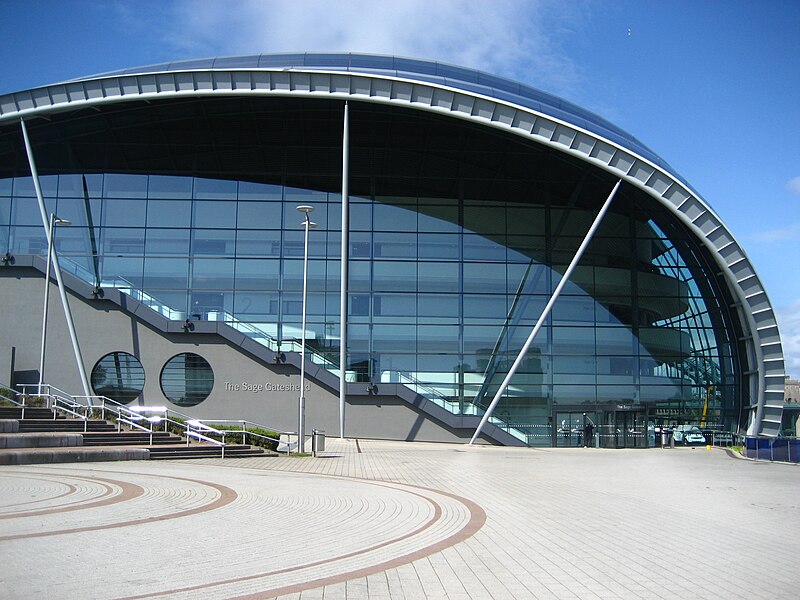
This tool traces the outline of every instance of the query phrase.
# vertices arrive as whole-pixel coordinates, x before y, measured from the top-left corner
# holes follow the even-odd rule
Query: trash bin
[[[325,431],[313,429],[312,434],[312,454],[316,455],[319,452],[325,451]]]
[[[662,448],[673,447],[670,443],[672,438],[671,431],[666,429],[662,429],[661,438]]]

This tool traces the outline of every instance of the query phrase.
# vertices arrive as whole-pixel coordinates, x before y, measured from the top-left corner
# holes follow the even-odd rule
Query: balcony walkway
[[[2,466],[0,470],[0,579],[4,598],[283,598],[290,599],[549,598],[795,598],[800,585],[797,557],[800,553],[800,467],[732,458],[725,450],[697,448],[639,450],[533,449],[327,439],[327,451],[316,458],[263,457],[185,461]]]

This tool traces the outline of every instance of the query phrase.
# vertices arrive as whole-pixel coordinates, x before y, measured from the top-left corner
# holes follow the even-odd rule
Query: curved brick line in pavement
[[[172,594],[194,592],[226,585],[241,583],[316,567],[337,562],[373,552],[416,536],[433,526],[444,515],[441,505],[429,497],[411,490],[415,489],[433,493],[450,498],[464,505],[470,515],[463,527],[453,534],[435,543],[410,553],[398,556],[366,567],[279,588],[271,589],[256,593],[235,597],[230,600],[258,600],[294,593],[370,575],[403,565],[439,552],[469,538],[479,531],[486,521],[486,513],[480,505],[464,497],[439,490],[405,484],[393,484],[353,477],[330,477],[348,479],[407,492],[430,503],[434,509],[434,516],[415,530],[381,543],[345,554],[286,568],[209,583],[121,598],[118,600],[138,600]],[[312,475],[303,471],[301,475]]]
[[[33,504],[57,500],[74,493],[78,490],[77,486],[64,482],[57,482],[67,488],[63,493],[33,501],[27,501],[3,505],[2,508],[4,510],[12,508],[16,506],[27,506]],[[0,519],[3,519],[26,515],[32,511],[24,511],[19,513],[14,513],[0,514]],[[29,479],[52,482],[52,479],[41,477],[30,477]],[[5,476],[10,475],[5,473],[0,473],[0,476]]]
[[[220,495],[212,502],[187,510],[142,519],[138,519],[100,525],[52,531],[13,535],[0,537],[0,542],[11,540],[44,537],[133,526],[146,524],[174,519],[210,511],[226,506],[238,498],[237,492],[226,486],[206,481],[184,478],[163,476],[168,479],[183,481],[210,487],[218,491]],[[124,482],[115,482],[115,484],[124,486],[123,494],[100,502],[102,504],[112,504],[125,500],[129,500],[142,494],[144,490],[140,486]],[[130,474],[150,477],[163,477],[158,475],[137,473]],[[76,508],[85,508],[90,505],[86,504]],[[136,493],[136,496],[127,496],[126,494]]]
[[[92,499],[79,501],[45,509],[39,509],[0,515],[0,519],[23,518],[42,515],[90,509],[130,500],[143,495],[145,489],[135,484],[106,478],[92,477],[83,477],[64,475],[49,478],[40,473],[28,473],[41,476],[31,478],[36,479],[61,483],[60,478],[68,478],[98,484],[103,487],[103,492],[98,496]],[[0,541],[11,539],[18,539],[22,537],[35,537],[39,535],[20,534],[15,536],[6,536],[0,537]],[[121,488],[122,493],[112,496],[116,487]],[[44,532],[40,535],[56,534],[61,532]],[[72,486],[65,484],[77,490],[77,486]],[[67,494],[63,494],[57,497],[62,497]]]

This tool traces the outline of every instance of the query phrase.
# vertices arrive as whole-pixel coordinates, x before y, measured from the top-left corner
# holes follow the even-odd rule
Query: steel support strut
[[[52,263],[56,278],[69,332],[78,369],[87,402],[91,405],[91,399],[92,393],[85,370],[77,336],[63,281],[57,253],[55,250],[52,254]],[[33,183],[38,202],[46,238],[49,240],[51,235],[50,226],[50,220],[45,205],[32,149],[24,119],[19,119],[22,131]]]
[[[619,180],[614,187],[599,212],[569,265],[526,341],[486,411],[471,439],[469,445],[473,444],[490,418],[496,406],[506,390],[510,382],[526,355],[532,343],[552,309],[562,290],[568,281],[600,224],[623,180]]]

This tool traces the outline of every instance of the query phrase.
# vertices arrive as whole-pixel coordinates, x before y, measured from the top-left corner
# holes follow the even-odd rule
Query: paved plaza
[[[97,599],[117,598],[448,599],[564,598],[797,598],[800,594],[800,467],[737,459],[724,450],[678,448],[662,450],[528,449],[327,439],[327,452],[316,458],[270,457],[161,462],[145,461],[0,467],[0,592],[4,598]]]

